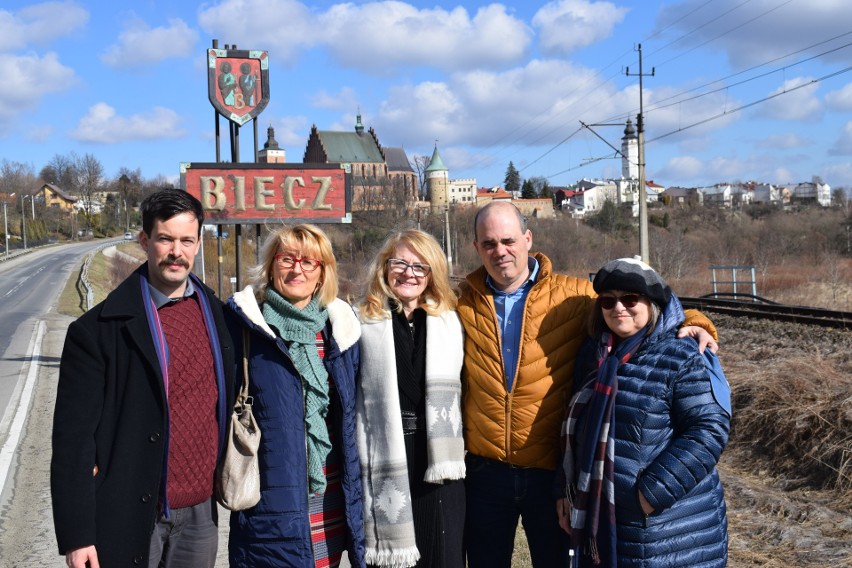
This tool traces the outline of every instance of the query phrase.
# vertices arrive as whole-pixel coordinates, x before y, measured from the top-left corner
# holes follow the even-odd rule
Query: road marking
[[[41,351],[41,345],[45,332],[45,321],[39,321],[33,334],[32,351],[27,357],[29,363],[26,377],[17,406],[14,410],[14,414],[7,439],[0,452],[0,494],[2,494],[13,460],[15,452],[20,441],[31,400],[33,395],[35,383],[38,376],[39,366],[38,361]],[[6,411],[7,414],[12,411],[12,401],[10,400],[9,406]],[[2,421],[6,422],[6,415]]]
[[[10,295],[15,292],[22,287],[27,280],[35,276],[45,269],[47,267],[41,267],[33,273],[27,276],[20,282],[6,293],[3,297],[4,298]]]

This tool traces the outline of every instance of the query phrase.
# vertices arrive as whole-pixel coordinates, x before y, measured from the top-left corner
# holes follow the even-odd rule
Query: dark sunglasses
[[[633,308],[638,304],[641,298],[641,294],[626,294],[621,296],[600,296],[596,299],[601,308],[609,310],[614,308],[619,301],[625,308]]]

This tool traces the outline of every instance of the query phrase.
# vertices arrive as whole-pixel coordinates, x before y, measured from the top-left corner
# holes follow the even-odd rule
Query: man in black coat
[[[63,351],[54,418],[51,491],[58,548],[70,568],[127,566],[214,567],[217,549],[216,506],[212,498],[215,467],[223,449],[225,431],[233,402],[234,349],[224,321],[221,303],[191,271],[199,245],[204,212],[198,200],[181,190],[164,190],[147,197],[141,206],[144,227],[138,238],[148,260],[100,303],[69,326]]]

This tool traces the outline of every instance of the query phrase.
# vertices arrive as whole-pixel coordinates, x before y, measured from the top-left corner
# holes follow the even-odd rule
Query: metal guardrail
[[[89,268],[96,255],[100,253],[104,249],[117,244],[122,241],[111,241],[101,245],[89,252],[83,265],[81,272],[81,281],[86,290],[86,299],[87,311],[94,307],[95,300],[93,287],[91,285],[88,278]]]

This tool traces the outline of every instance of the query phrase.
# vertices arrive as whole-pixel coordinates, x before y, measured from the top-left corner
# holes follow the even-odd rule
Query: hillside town
[[[584,178],[569,186],[549,186],[545,178],[536,190],[520,187],[521,180],[512,164],[519,188],[513,190],[504,185],[487,185],[474,178],[452,178],[436,143],[431,156],[408,156],[403,147],[382,146],[374,128],[365,129],[359,113],[354,128],[348,131],[319,130],[315,124],[310,131],[301,164],[341,164],[350,174],[353,212],[377,210],[408,210],[419,218],[424,214],[441,214],[449,208],[480,207],[492,201],[512,201],[526,216],[544,219],[558,217],[581,219],[597,214],[609,201],[627,216],[639,216],[638,136],[632,121],[627,119],[621,143],[621,175],[618,179]],[[128,229],[132,224],[134,209],[145,192],[165,184],[163,179],[145,184],[137,172],[125,171],[113,181],[102,175],[71,176],[86,183],[76,183],[74,188],[63,187],[60,172],[49,163],[39,174],[36,188],[26,188],[3,176],[0,198],[14,218],[16,205],[23,211],[29,209],[30,227],[22,229],[33,242],[54,232],[78,237],[102,233],[110,226],[117,230]],[[713,207],[731,209],[752,205],[762,205],[782,209],[793,205],[814,204],[827,208],[832,202],[832,187],[816,177],[810,181],[780,184],[757,181],[722,182],[702,187],[665,186],[650,180],[645,182],[647,203],[681,207]],[[287,154],[275,139],[274,128],[267,128],[267,139],[257,153],[256,163],[287,164]],[[98,164],[96,158],[87,154],[81,162]],[[18,232],[13,224],[4,241]],[[37,224],[37,210],[41,212],[42,224]]]

